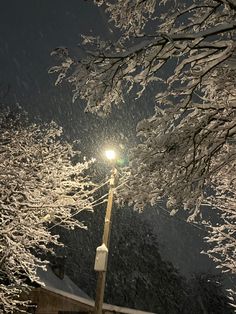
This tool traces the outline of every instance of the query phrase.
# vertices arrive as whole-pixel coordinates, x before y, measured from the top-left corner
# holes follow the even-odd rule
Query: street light
[[[98,273],[98,274],[95,303],[94,314],[102,314],[102,310],[104,295],[106,276],[109,247],[111,227],[111,222],[112,208],[114,192],[115,187],[117,183],[118,176],[117,175],[117,170],[113,164],[113,166],[109,183],[109,190],[105,218],[103,236],[102,241],[102,245],[97,248],[96,253],[95,264],[94,268]],[[114,150],[106,150],[105,155],[109,161],[113,161],[114,162],[116,158],[116,154]]]

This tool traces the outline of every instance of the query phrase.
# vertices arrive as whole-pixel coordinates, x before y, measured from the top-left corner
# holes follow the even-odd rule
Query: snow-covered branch
[[[62,60],[61,64],[50,69],[50,73],[59,73],[56,84],[66,80],[71,83],[74,89],[73,101],[79,98],[87,100],[86,110],[98,113],[109,113],[112,105],[117,105],[125,101],[125,94],[131,90],[135,84],[141,88],[137,95],[139,98],[149,84],[162,79],[160,70],[164,69],[169,77],[168,84],[163,89],[169,88],[163,95],[165,104],[168,97],[178,94],[184,95],[187,105],[193,98],[193,93],[199,92],[202,96],[209,92],[204,82],[211,80],[215,68],[226,65],[225,61],[234,58],[236,49],[235,44],[236,17],[234,9],[225,2],[211,0],[195,1],[190,5],[186,3],[176,5],[173,10],[169,10],[170,1],[163,1],[159,4],[155,1],[135,1],[117,1],[112,4],[106,3],[107,9],[111,14],[112,20],[124,31],[127,26],[128,32],[115,44],[102,42],[97,39],[85,41],[88,46],[86,55],[72,57],[65,48],[56,50],[52,53]],[[127,20],[129,9],[133,12],[134,8],[140,11],[140,15],[144,16],[146,22],[150,22],[153,33],[149,29],[138,36],[130,31]],[[132,13],[129,17],[131,25],[135,24]],[[157,15],[154,20],[149,18],[155,11]],[[145,6],[146,10],[142,11],[142,6]],[[162,13],[165,9],[168,13]],[[125,19],[126,23],[121,23]],[[161,81],[165,85],[166,81]]]

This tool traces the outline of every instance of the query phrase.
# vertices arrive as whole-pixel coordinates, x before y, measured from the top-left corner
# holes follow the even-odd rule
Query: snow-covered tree
[[[65,80],[72,84],[74,92],[74,100],[79,97],[87,101],[86,110],[98,113],[109,113],[113,104],[117,105],[128,99],[127,94],[132,91],[140,98],[146,88],[151,87],[155,92],[156,105],[154,115],[140,122],[137,128],[140,144],[133,149],[131,156],[130,179],[122,195],[140,209],[148,202],[153,204],[160,199],[167,199],[172,215],[183,206],[191,212],[191,218],[196,218],[200,207],[203,203],[218,209],[220,217],[219,225],[206,221],[210,231],[208,242],[213,245],[209,253],[222,267],[235,273],[235,249],[236,245],[235,208],[235,175],[236,95],[236,0],[194,0],[190,1],[150,0],[127,0],[105,1],[93,1],[104,7],[115,27],[119,29],[122,35],[116,43],[105,42],[90,36],[83,36],[84,50],[80,49],[80,56],[72,56],[66,48],[58,48],[52,53],[63,61],[49,72],[59,72],[56,85]]]
[[[76,214],[83,210],[91,210],[92,195],[91,197],[92,184],[85,173],[91,162],[78,162],[77,151],[61,138],[62,130],[54,123],[41,125],[31,124],[21,115],[13,114],[9,111],[3,110],[0,115],[0,239],[0,313],[11,313],[15,310],[23,309],[27,302],[20,301],[19,296],[29,288],[30,283],[37,280],[36,269],[44,266],[46,262],[42,257],[45,253],[52,250],[52,245],[60,245],[59,236],[51,234],[50,229],[54,224],[59,224],[66,228],[86,227],[76,218]]]

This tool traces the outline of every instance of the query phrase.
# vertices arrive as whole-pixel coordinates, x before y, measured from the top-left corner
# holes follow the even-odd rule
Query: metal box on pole
[[[94,269],[96,271],[102,272],[106,271],[107,267],[108,254],[108,250],[105,244],[103,243],[101,246],[97,247],[96,251],[96,255]]]

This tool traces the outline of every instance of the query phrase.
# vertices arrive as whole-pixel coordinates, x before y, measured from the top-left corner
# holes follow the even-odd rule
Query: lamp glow
[[[105,153],[106,158],[109,160],[114,160],[116,158],[116,154],[114,150],[106,150]]]

